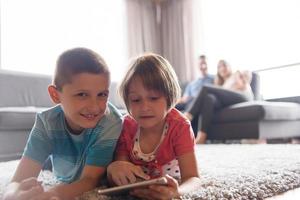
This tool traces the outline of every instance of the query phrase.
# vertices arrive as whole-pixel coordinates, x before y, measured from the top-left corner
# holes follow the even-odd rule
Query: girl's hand
[[[146,174],[143,171],[141,167],[133,164],[133,163],[126,161],[114,161],[108,166],[107,171],[108,177],[117,185],[125,185],[130,183],[134,183],[137,181],[137,177],[147,180],[151,178]]]
[[[148,187],[150,188],[135,189],[130,192],[131,195],[144,199],[155,200],[167,200],[180,197],[179,190],[179,185],[176,179],[168,175],[164,176],[166,177],[168,181],[168,185],[152,185]]]

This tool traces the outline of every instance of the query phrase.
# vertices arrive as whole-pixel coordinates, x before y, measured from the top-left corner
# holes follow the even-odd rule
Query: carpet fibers
[[[258,199],[258,200],[273,196],[295,188],[300,187],[300,145],[277,144],[271,145],[243,145],[234,144],[230,145],[214,144],[208,145],[197,145],[197,156],[201,175],[202,185],[197,191],[183,197],[183,199],[214,200],[228,200],[235,199],[239,200]],[[12,174],[17,162],[12,162],[0,163],[0,169],[2,173],[0,177],[0,200],[3,188]],[[118,197],[100,196],[94,190],[83,195],[77,199],[84,200],[102,199],[104,200],[127,199],[136,199],[129,196]],[[56,183],[50,172],[44,172],[41,178],[47,186],[52,185]]]

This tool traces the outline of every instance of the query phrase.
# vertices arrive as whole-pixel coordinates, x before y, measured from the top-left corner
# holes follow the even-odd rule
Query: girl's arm
[[[200,177],[198,169],[196,157],[195,152],[191,152],[178,157],[178,161],[180,169],[181,175],[181,183],[178,190],[179,195],[183,195],[191,192],[196,190],[196,189],[200,187]]]

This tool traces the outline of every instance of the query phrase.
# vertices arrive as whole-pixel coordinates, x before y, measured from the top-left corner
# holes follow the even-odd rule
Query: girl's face
[[[222,61],[221,60],[218,64],[218,73],[221,77],[225,79],[230,76],[231,72],[231,68],[228,66]]]
[[[132,116],[137,122],[142,129],[149,130],[154,130],[161,129],[165,122],[165,118],[168,112],[167,104],[167,100],[164,95],[163,95],[157,91],[153,90],[149,90],[145,88],[140,78],[136,76],[129,85],[129,101],[128,103],[129,111]]]

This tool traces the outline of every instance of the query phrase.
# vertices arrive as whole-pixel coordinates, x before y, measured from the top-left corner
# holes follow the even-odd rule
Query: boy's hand
[[[117,185],[125,185],[130,183],[134,183],[137,181],[137,177],[147,180],[151,178],[146,174],[143,171],[141,167],[133,164],[127,161],[114,161],[109,165],[107,169],[108,177]]]
[[[143,188],[135,189],[130,192],[131,195],[144,199],[155,200],[161,200],[170,199],[178,197],[180,197],[179,192],[179,185],[176,179],[168,175],[164,176],[166,177],[168,181],[168,185],[152,185],[147,188]]]
[[[6,200],[27,200],[31,199],[44,191],[42,186],[40,182],[38,182],[36,178],[29,178],[19,182],[21,183],[14,182],[9,185],[6,192],[5,193],[3,199]]]
[[[40,193],[41,194],[35,196],[34,198],[30,199],[31,200],[60,200],[60,199],[56,193],[55,192],[47,191],[46,192]]]

